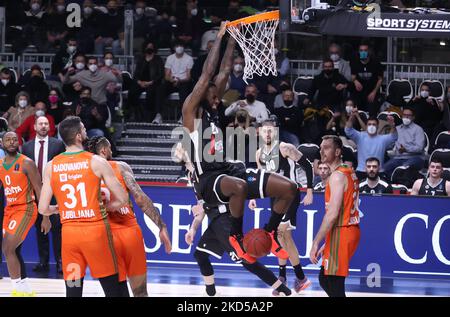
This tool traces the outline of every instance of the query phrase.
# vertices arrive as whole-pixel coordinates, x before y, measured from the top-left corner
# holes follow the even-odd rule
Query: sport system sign
[[[450,14],[432,14],[392,13],[370,14],[357,14],[350,12],[337,12],[327,17],[321,22],[320,31],[322,34],[343,35],[343,36],[398,37],[431,38],[446,38],[450,37]]]

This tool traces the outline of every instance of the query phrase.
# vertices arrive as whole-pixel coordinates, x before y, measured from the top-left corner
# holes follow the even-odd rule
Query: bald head
[[[48,136],[49,130],[49,122],[48,118],[44,116],[39,116],[41,117],[37,117],[35,123],[34,127],[37,135],[37,137],[44,138]]]

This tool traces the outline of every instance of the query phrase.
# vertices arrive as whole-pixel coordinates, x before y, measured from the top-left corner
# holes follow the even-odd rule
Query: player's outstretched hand
[[[305,206],[311,205],[313,202],[313,193],[312,189],[308,188],[307,191],[306,195],[302,201],[301,203]]]
[[[255,210],[253,209],[257,208],[256,200],[255,199],[251,199],[250,201],[249,199],[248,208],[251,210]]]
[[[165,227],[161,230],[160,231],[159,236],[162,243],[164,244],[165,250],[166,253],[169,254],[171,253],[172,247],[171,243],[167,229],[167,227]]]

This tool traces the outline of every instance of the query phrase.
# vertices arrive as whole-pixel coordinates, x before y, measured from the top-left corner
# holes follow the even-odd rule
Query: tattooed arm
[[[152,200],[144,193],[139,185],[136,181],[132,170],[129,165],[123,162],[119,162],[119,167],[127,188],[134,198],[136,203],[143,212],[157,225],[160,230],[160,238],[165,247],[166,253],[171,253],[171,244],[168,233],[166,225],[163,221],[159,213],[156,209],[154,205]]]

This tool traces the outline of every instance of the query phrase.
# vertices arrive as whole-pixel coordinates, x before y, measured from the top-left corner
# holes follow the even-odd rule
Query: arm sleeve
[[[313,166],[311,162],[307,159],[305,155],[302,155],[302,156],[298,162],[297,162],[302,168],[305,171],[307,179],[307,188],[313,188]]]

